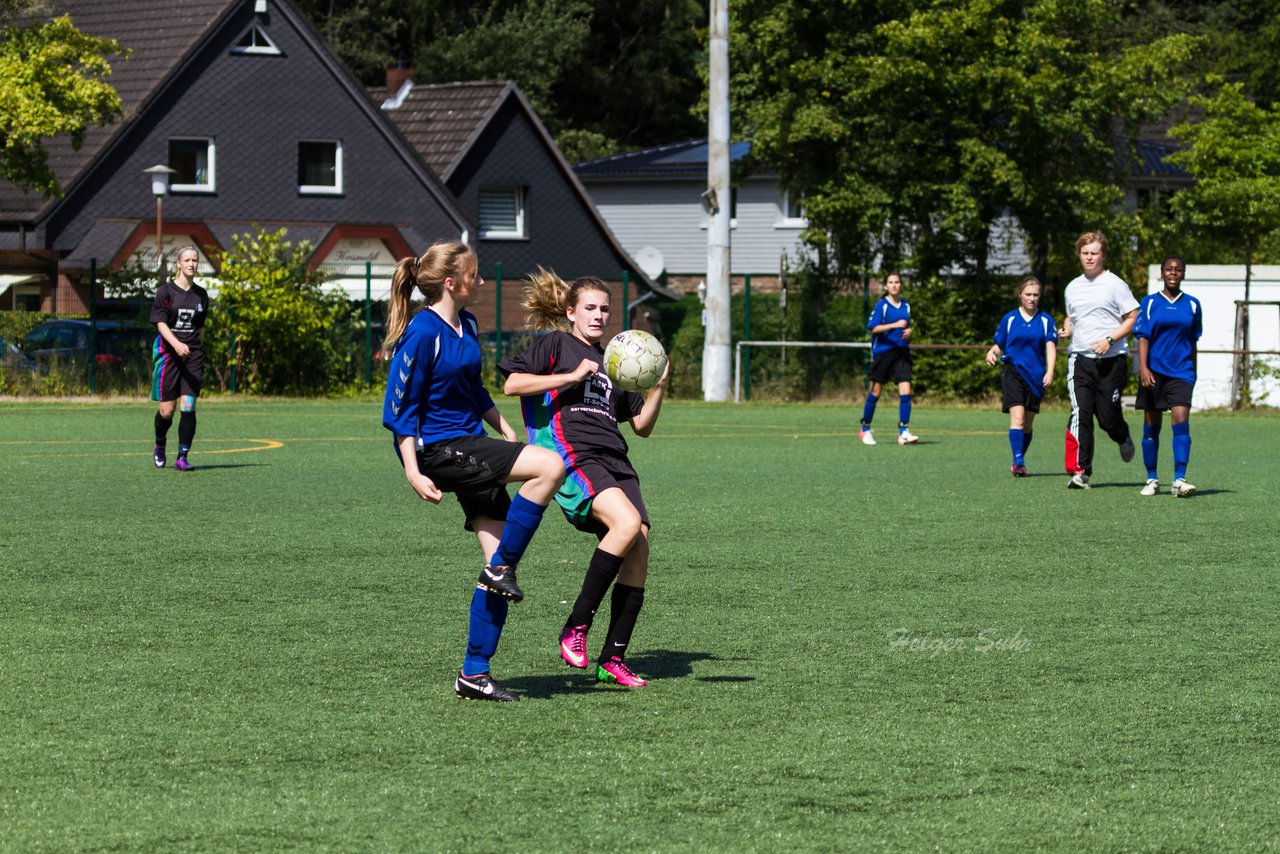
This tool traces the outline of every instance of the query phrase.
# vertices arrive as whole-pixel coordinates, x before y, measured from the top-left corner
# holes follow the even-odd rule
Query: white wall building
[[[1244,300],[1244,265],[1199,265],[1189,264],[1182,290],[1200,300],[1204,312],[1203,333],[1199,343],[1197,378],[1193,399],[1195,410],[1229,406],[1233,361],[1231,352],[1206,352],[1233,350],[1237,300]],[[1255,306],[1250,311],[1250,342],[1253,350],[1280,351],[1280,306]],[[1280,265],[1255,265],[1252,270],[1250,300],[1280,302]],[[1280,382],[1270,379],[1251,383],[1252,395],[1255,403],[1274,406],[1280,405]],[[1148,294],[1163,289],[1159,265],[1150,265],[1148,269]],[[1280,366],[1280,356],[1261,356],[1255,358],[1273,366]]]
[[[648,246],[661,251],[667,274],[673,277],[700,277],[706,275],[708,216],[700,200],[707,187],[707,140],[695,139],[575,164],[574,169],[598,209],[627,252],[634,256]],[[774,173],[757,173],[736,181],[731,206],[731,273],[735,276],[746,274],[778,277],[784,254],[793,259],[805,252],[799,236],[807,225],[797,200],[790,199]],[[750,151],[750,143],[741,142],[731,145],[731,159],[736,163]]]

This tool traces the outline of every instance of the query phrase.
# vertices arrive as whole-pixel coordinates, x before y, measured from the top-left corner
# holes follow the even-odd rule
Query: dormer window
[[[170,189],[174,192],[211,193],[216,191],[216,152],[214,140],[210,138],[175,138],[169,140],[168,166],[175,170],[171,177]]]
[[[298,147],[298,192],[305,195],[338,195],[343,193],[343,149],[341,141],[300,141]]]
[[[236,42],[231,51],[232,53],[243,54],[268,55],[281,55],[281,52],[261,27],[256,24],[250,27]]]

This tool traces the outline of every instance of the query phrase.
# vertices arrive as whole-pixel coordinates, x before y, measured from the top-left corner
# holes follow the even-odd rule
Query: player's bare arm
[[[408,482],[420,498],[435,504],[439,504],[443,495],[430,478],[423,474],[419,468],[417,452],[417,439],[413,436],[397,436],[396,440]]]
[[[513,373],[508,376],[503,387],[504,394],[511,396],[522,396],[542,393],[563,388],[571,387],[580,383],[600,370],[600,363],[584,358],[572,373],[547,375],[526,373]]]

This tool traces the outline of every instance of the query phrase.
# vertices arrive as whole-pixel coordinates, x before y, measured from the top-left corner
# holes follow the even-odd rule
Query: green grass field
[[[560,663],[555,640],[594,544],[550,513],[521,568],[526,601],[513,607],[494,673],[526,698],[518,704],[460,703],[451,693],[480,555],[451,499],[437,509],[414,498],[395,462],[374,401],[311,402],[202,400],[193,474],[150,468],[151,404],[0,404],[0,850],[762,851],[937,850],[1274,850],[1280,793],[1277,507],[1280,455],[1275,416],[1195,415],[1190,478],[1202,491],[1192,499],[1140,498],[1141,462],[1124,465],[1104,438],[1090,492],[1068,492],[1061,470],[1063,412],[1042,414],[1024,481],[1008,477],[1006,418],[994,410],[916,408],[917,447],[857,445],[850,406],[668,404],[653,439],[631,441],[655,527],[650,583],[630,662],[652,682],[636,692],[597,684]],[[1172,479],[1166,424],[1161,479]],[[882,443],[895,413],[881,412]]]

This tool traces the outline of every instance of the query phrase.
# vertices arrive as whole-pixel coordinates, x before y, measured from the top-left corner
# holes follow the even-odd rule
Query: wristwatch
[[[1114,340],[1111,335],[1106,335],[1105,339],[1109,347],[1114,345]]]

